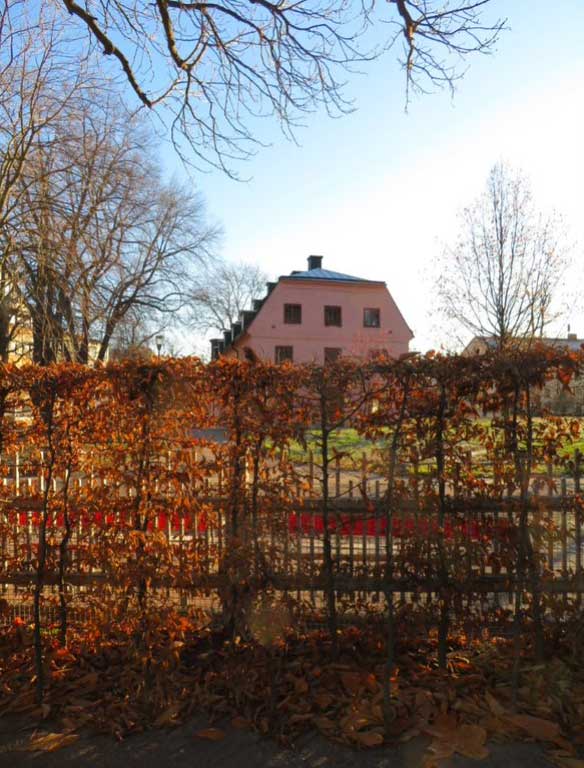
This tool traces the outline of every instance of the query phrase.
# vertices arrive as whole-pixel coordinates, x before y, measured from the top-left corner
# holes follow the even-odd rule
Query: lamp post
[[[155,339],[157,351],[157,355],[160,357],[164,341],[164,337],[161,333],[161,335],[157,335]]]

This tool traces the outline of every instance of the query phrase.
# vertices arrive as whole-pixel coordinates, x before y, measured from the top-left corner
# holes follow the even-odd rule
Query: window
[[[285,361],[293,361],[293,346],[275,346],[275,363],[281,363]]]
[[[339,358],[342,352],[342,348],[336,348],[324,347],[324,359],[325,363],[329,363],[334,362]]]
[[[284,304],[284,324],[301,324],[302,320],[302,306],[299,304]]]
[[[342,314],[340,306],[324,306],[324,322],[325,326],[342,326]]]
[[[380,327],[380,310],[377,308],[365,308],[364,310],[363,323],[364,327],[376,328]]]

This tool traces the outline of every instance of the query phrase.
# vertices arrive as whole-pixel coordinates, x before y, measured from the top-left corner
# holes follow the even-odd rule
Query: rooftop
[[[304,271],[293,270],[289,275],[282,275],[280,279],[297,279],[302,280],[306,279],[317,280],[324,280],[340,282],[379,283],[381,281],[375,281],[322,268],[322,256],[312,255],[308,257],[308,269]]]
[[[535,341],[552,346],[566,348],[572,351],[580,351],[584,343],[584,338],[578,338],[576,333],[569,333],[567,337],[543,337],[532,339]],[[496,340],[494,337],[478,336],[469,342],[469,346],[474,340],[479,340],[483,342],[488,346],[492,348],[496,347]]]
[[[380,281],[375,281],[342,273],[321,268],[317,268],[299,272],[294,272],[289,275],[281,276],[285,279],[319,279],[332,281],[347,282],[377,283]]]

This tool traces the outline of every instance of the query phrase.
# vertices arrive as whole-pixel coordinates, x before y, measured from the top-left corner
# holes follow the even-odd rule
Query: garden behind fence
[[[134,361],[93,369],[64,364],[48,368],[3,366],[0,377],[2,479],[0,486],[0,604],[6,633],[16,620],[32,624],[37,693],[42,696],[47,674],[42,664],[47,647],[57,642],[66,647],[70,634],[91,634],[98,646],[112,626],[126,626],[134,639],[186,618],[196,626],[221,625],[230,637],[255,637],[268,642],[288,627],[326,627],[334,644],[340,625],[387,622],[390,640],[398,630],[411,640],[436,633],[438,663],[445,665],[449,635],[455,628],[471,637],[486,632],[515,636],[518,656],[523,643],[542,655],[546,636],[579,621],[584,583],[582,568],[581,421],[544,412],[541,393],[554,381],[567,389],[580,373],[583,357],[542,348],[470,358],[432,355],[360,364],[342,360],[324,367],[241,362],[225,359],[206,365],[195,359]]]

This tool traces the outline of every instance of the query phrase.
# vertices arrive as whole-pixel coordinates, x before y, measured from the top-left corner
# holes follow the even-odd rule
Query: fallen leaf
[[[330,694],[325,692],[321,692],[316,694],[314,698],[318,706],[322,709],[327,709],[334,701],[334,697]]]
[[[335,725],[334,721],[333,721],[326,717],[318,716],[313,719],[313,723],[317,728],[325,733],[334,729]]]
[[[486,730],[479,725],[465,724],[457,730],[455,738],[455,750],[463,756],[478,760],[486,758],[489,754],[488,750],[485,746],[487,735]]]
[[[416,737],[420,735],[420,729],[413,727],[403,732],[399,737],[400,742],[407,742]]]
[[[353,695],[357,693],[361,690],[362,686],[362,678],[359,673],[351,672],[344,672],[341,676],[342,683],[348,693]]]
[[[546,741],[559,744],[564,747],[565,740],[560,733],[560,728],[559,724],[551,721],[528,715],[518,714],[510,716],[510,721],[515,725],[524,731],[535,740],[540,741]]]
[[[220,741],[224,739],[225,735],[224,731],[218,728],[208,728],[197,731],[195,735],[201,739],[212,741]]]
[[[35,751],[52,752],[72,744],[79,739],[79,734],[53,733],[46,733],[48,734],[36,735],[31,736],[30,742],[22,748],[26,751]]]
[[[431,725],[424,725],[420,728],[427,734],[436,738],[436,739],[446,741],[453,740],[457,729],[457,718],[452,714],[439,714]]]
[[[236,716],[231,720],[231,724],[233,728],[240,729],[246,729],[250,727],[250,722],[245,718],[240,716]]]
[[[370,748],[382,745],[384,740],[383,736],[381,733],[374,731],[362,731],[353,733],[351,737],[353,741],[364,747]]]
[[[497,717],[503,717],[506,712],[505,708],[499,703],[491,693],[487,690],[485,693],[485,698],[491,712]]]
[[[175,720],[178,714],[180,709],[180,704],[176,703],[170,706],[163,712],[158,716],[154,722],[155,727],[161,727],[172,724]]]
[[[439,760],[448,759],[454,755],[454,745],[438,739],[435,739],[428,748],[428,751],[431,752],[434,759]]]

